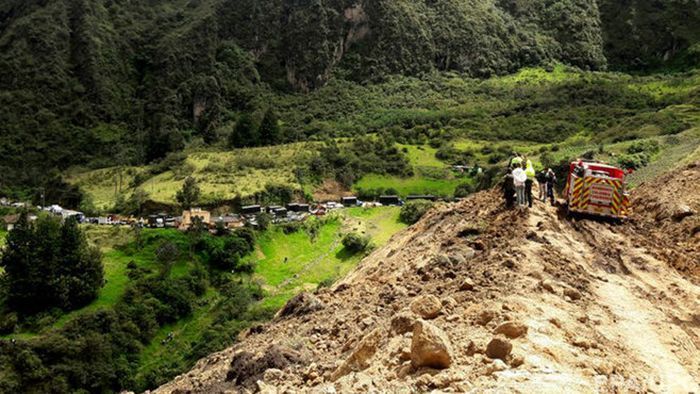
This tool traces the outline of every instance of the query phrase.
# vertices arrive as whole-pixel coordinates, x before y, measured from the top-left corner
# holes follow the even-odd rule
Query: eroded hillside
[[[700,162],[672,172],[633,191],[634,214],[627,224],[565,219],[559,210],[539,203],[530,212],[505,211],[496,191],[479,193],[460,203],[441,206],[368,257],[360,266],[340,283],[311,295],[305,294],[290,302],[272,323],[250,329],[238,345],[200,361],[193,370],[158,389],[158,393],[221,392],[386,392],[496,390],[528,392],[611,392],[697,392],[700,388],[700,295],[698,263],[700,259],[700,201],[697,197]]]

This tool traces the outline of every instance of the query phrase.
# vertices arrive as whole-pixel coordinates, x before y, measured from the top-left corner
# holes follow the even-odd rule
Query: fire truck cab
[[[568,213],[583,213],[619,219],[625,219],[629,212],[629,196],[626,190],[625,170],[599,162],[579,160],[571,163],[564,193],[568,206]]]

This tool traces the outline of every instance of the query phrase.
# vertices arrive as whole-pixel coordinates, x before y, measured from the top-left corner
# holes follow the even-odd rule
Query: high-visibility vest
[[[536,173],[531,161],[529,160],[527,160],[526,165],[526,169],[525,171],[528,178],[528,179],[532,180],[536,179],[535,178]]]

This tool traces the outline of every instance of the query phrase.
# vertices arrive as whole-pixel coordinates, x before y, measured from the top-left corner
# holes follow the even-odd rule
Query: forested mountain
[[[662,67],[682,67],[697,62],[700,19],[700,8],[695,0],[640,1],[594,0],[181,0],[1,0],[0,11],[0,191],[29,197],[41,188],[50,194],[63,189],[58,171],[77,164],[98,166],[147,163],[181,149],[196,137],[211,145],[230,133],[241,114],[268,110],[270,96],[283,92],[309,92],[333,78],[372,83],[392,74],[414,75],[447,69],[479,78],[512,72],[522,67],[560,62],[589,70],[616,69],[640,71]],[[284,140],[295,140],[295,135],[286,129]]]

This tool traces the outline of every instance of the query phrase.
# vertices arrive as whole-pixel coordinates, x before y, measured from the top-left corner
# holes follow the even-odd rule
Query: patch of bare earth
[[[194,369],[155,391],[165,393],[244,392],[305,392],[316,393],[353,392],[495,391],[500,392],[700,392],[700,287],[696,286],[700,258],[698,224],[700,166],[690,166],[635,190],[633,198],[635,209],[630,222],[617,224],[585,219],[567,219],[556,209],[538,202],[531,211],[508,211],[502,208],[498,192],[482,192],[456,205],[442,205],[366,258],[356,270],[335,286],[295,300],[293,305],[271,322],[246,332],[236,346],[201,360]]]

